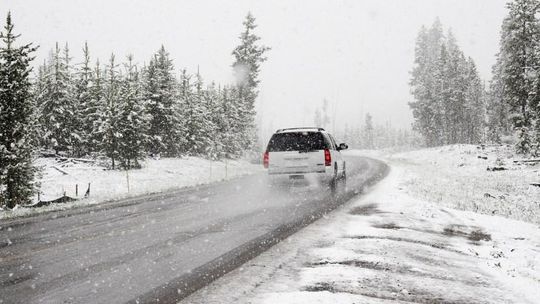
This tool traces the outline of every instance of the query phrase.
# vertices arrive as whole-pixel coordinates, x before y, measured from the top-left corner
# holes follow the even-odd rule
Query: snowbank
[[[160,192],[219,181],[257,172],[262,170],[262,166],[251,164],[244,160],[212,161],[195,157],[188,157],[184,158],[176,158],[148,159],[143,165],[142,169],[126,171],[107,170],[103,167],[90,163],[78,162],[59,162],[52,158],[39,158],[36,165],[42,168],[40,199],[45,201],[61,197],[64,193],[68,196],[82,199],[73,203],[58,204],[37,208],[27,208],[19,206],[10,211],[0,210],[0,219],[22,216],[54,210],[60,210],[83,205],[95,204],[110,200],[115,200],[145,194]],[[88,198],[83,198],[90,185],[90,194]]]

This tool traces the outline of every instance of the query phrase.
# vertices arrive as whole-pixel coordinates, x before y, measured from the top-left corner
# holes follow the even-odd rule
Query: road
[[[373,159],[349,156],[347,160],[348,176],[346,187],[341,187],[336,195],[321,187],[307,186],[269,188],[264,174],[252,175],[220,183],[162,194],[146,196],[95,206],[0,222],[0,303],[147,303],[151,302],[174,303],[257,255],[361,192],[363,188],[380,180],[389,169],[385,164]]]

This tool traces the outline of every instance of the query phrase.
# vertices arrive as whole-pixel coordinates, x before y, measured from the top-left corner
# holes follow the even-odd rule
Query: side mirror
[[[344,143],[341,143],[338,148],[338,151],[344,150],[348,149],[348,145]]]

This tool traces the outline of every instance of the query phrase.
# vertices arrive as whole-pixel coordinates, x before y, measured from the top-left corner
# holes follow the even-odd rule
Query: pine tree
[[[451,110],[453,106],[452,99],[453,90],[452,83],[452,78],[455,72],[452,68],[450,55],[446,45],[442,43],[439,57],[436,61],[436,65],[433,74],[434,87],[432,89],[432,98],[427,105],[432,115],[429,128],[430,141],[433,145],[442,145],[450,143],[452,136],[451,132],[452,124]]]
[[[375,148],[374,141],[374,131],[373,120],[371,114],[367,113],[365,117],[364,134],[364,138],[363,143],[364,141],[364,147],[367,149],[373,149]]]
[[[330,123],[329,106],[329,101],[325,98],[324,98],[322,103],[322,107],[315,110],[314,117],[314,122],[316,127],[326,128],[328,127]]]
[[[535,50],[539,50],[540,32],[540,24],[537,16],[540,11],[540,2],[536,0],[516,0],[507,4],[509,12],[503,23],[501,35],[499,59],[501,80],[503,84],[502,99],[509,107],[511,121],[514,128],[518,133],[517,150],[522,153],[528,153],[531,146],[531,137],[529,133],[534,120],[534,107],[540,97],[540,87],[535,83],[540,74],[539,55]]]
[[[451,32],[443,36],[441,23],[437,19],[433,26],[428,30],[423,26],[417,38],[415,54],[415,62],[410,83],[415,100],[409,104],[413,112],[413,116],[415,120],[414,127],[423,137],[427,146],[461,143],[475,143],[482,139],[485,112],[484,95],[484,89],[472,59],[467,59],[459,47],[455,38]]]
[[[117,138],[118,144],[118,156],[121,167],[127,169],[136,168],[140,168],[140,160],[144,159],[145,155],[145,150],[147,127],[147,119],[141,93],[139,78],[139,74],[136,67],[133,62],[133,55],[127,57],[128,62],[125,66],[125,73],[120,85],[119,94],[117,131],[119,135]]]
[[[222,88],[219,86],[212,85],[209,93],[212,99],[212,105],[210,108],[210,113],[212,122],[213,132],[211,138],[212,142],[212,146],[208,155],[212,160],[221,159],[225,157],[225,147],[228,143],[225,138],[228,128],[228,124],[226,120],[225,113],[224,101],[226,93],[227,87]]]
[[[81,135],[82,118],[79,111],[80,107],[79,101],[77,100],[76,83],[74,76],[73,67],[71,63],[72,58],[70,56],[68,44],[66,43],[63,50],[63,59],[66,78],[65,82],[66,88],[66,109],[68,109],[68,114],[66,117],[66,125],[69,126],[69,137],[67,138],[68,146],[67,152],[71,155],[80,156],[82,152],[82,143],[83,139]]]
[[[494,143],[502,144],[502,138],[511,134],[511,127],[509,117],[509,106],[504,99],[504,85],[502,77],[502,61],[501,54],[497,54],[497,59],[495,64],[492,68],[492,78],[489,84],[489,90],[487,94],[487,105],[486,109],[487,121],[486,120],[487,128],[487,140]]]
[[[184,69],[181,76],[180,94],[182,105],[182,113],[185,138],[183,151],[188,154],[193,155],[203,155],[210,146],[210,130],[208,118],[208,110],[206,107],[206,94],[203,89],[203,85],[202,78],[199,73],[195,77],[195,81],[192,85],[190,82],[190,78]]]
[[[8,13],[4,30],[0,35],[3,44],[0,48],[0,205],[9,208],[30,203],[31,197],[34,190],[33,181],[35,170],[32,163],[32,152],[34,148],[31,144],[32,140],[31,122],[33,107],[30,93],[31,85],[29,79],[31,58],[31,53],[37,49],[30,44],[16,46],[15,42],[19,36],[13,33],[14,25],[11,19],[12,14]]]
[[[467,70],[465,75],[466,77],[465,81],[467,84],[467,88],[465,94],[465,102],[464,115],[465,119],[464,126],[464,142],[472,144],[483,142],[485,139],[484,131],[486,122],[485,121],[486,114],[485,95],[485,91],[484,86],[480,78],[474,62],[469,56],[466,66]]]
[[[182,142],[182,127],[179,114],[179,106],[177,92],[177,84],[173,74],[174,65],[163,45],[150,61],[144,72],[144,80],[143,95],[149,116],[149,130],[148,151],[155,155],[163,153],[167,156],[175,156],[179,155]]]
[[[223,154],[225,158],[235,158],[240,156],[245,147],[242,130],[243,125],[241,122],[242,118],[239,104],[238,91],[236,86],[226,87],[223,89],[221,103],[221,110],[222,122],[218,125],[221,130],[221,140],[223,147]]]
[[[40,123],[44,129],[44,138],[46,142],[46,147],[54,149],[56,153],[62,152],[71,153],[73,145],[78,139],[77,134],[73,132],[73,123],[75,112],[75,107],[71,82],[69,66],[69,55],[66,48],[64,51],[64,58],[62,58],[62,54],[57,42],[57,44],[50,60],[51,67],[48,70],[46,90],[42,99],[40,119]]]
[[[104,73],[100,65],[99,59],[97,61],[90,76],[89,91],[89,99],[83,113],[83,130],[85,146],[85,154],[91,154],[100,152],[101,148],[101,144],[103,140],[101,130],[101,118],[106,106],[105,97]]]
[[[203,104],[205,112],[204,118],[203,131],[202,129],[203,136],[202,140],[205,146],[202,151],[203,155],[210,159],[218,159],[222,151],[222,146],[218,143],[219,139],[219,130],[217,126],[222,118],[220,108],[220,98],[219,89],[217,89],[215,83],[211,83],[204,91],[203,98]]]
[[[315,127],[322,127],[323,125],[323,120],[322,116],[321,111],[318,107],[315,111],[314,116],[314,121]]]
[[[467,93],[473,78],[468,79],[469,67],[466,59],[463,53],[457,44],[457,42],[450,31],[447,36],[446,47],[448,51],[448,58],[446,64],[443,68],[446,72],[445,76],[447,83],[446,94],[442,100],[444,104],[442,115],[443,114],[446,122],[445,127],[445,144],[465,143],[469,143],[467,136],[467,129],[471,122],[472,116],[468,116],[467,109],[476,106],[472,104],[473,100],[468,105]]]
[[[411,73],[411,92],[415,100],[409,103],[415,119],[414,128],[422,134],[427,145],[432,146],[439,145],[444,137],[441,133],[442,119],[442,108],[440,102],[442,76],[441,72],[441,59],[441,54],[445,54],[446,50],[442,51],[443,39],[442,26],[438,18],[429,30],[423,25],[416,40],[414,67]]]
[[[42,111],[41,107],[44,103],[46,96],[47,88],[50,84],[47,76],[49,73],[49,67],[46,61],[44,61],[43,64],[38,67],[38,71],[33,84],[32,89],[32,95],[34,107],[34,119],[37,119],[36,124],[34,131],[36,135],[35,142],[36,147],[42,147],[46,146],[46,142],[44,139],[45,130],[40,126],[39,121]]]
[[[330,123],[330,116],[329,111],[330,113],[329,106],[329,101],[325,98],[323,99],[322,110],[322,127],[326,129],[327,128],[329,127]]]
[[[120,121],[120,111],[119,107],[120,91],[120,77],[117,68],[118,66],[115,62],[115,55],[111,55],[109,63],[107,67],[104,88],[104,106],[99,116],[98,125],[99,123],[98,133],[101,140],[101,150],[111,161],[111,169],[116,169],[120,151],[120,139],[122,136],[119,125]]]
[[[244,22],[244,30],[239,37],[241,41],[239,45],[234,49],[232,53],[236,60],[232,65],[237,83],[237,91],[239,100],[238,104],[240,113],[240,131],[242,135],[243,141],[242,145],[248,149],[253,149],[257,143],[255,121],[255,103],[258,93],[257,89],[260,82],[259,78],[260,66],[267,58],[264,54],[271,49],[266,46],[257,44],[260,39],[254,32],[256,28],[255,19],[251,13],[248,13]]]
[[[90,55],[88,45],[85,41],[83,49],[83,61],[77,71],[77,78],[75,81],[75,97],[76,101],[75,114],[76,129],[80,137],[80,141],[74,148],[75,155],[80,156],[91,153],[93,151],[91,140],[93,132],[93,120],[96,114],[96,107],[92,101],[92,69],[90,65]]]

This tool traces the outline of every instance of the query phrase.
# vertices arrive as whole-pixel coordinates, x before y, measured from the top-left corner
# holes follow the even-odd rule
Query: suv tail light
[[[329,148],[324,150],[325,166],[331,166],[331,156]]]
[[[264,168],[268,168],[269,166],[269,153],[270,152],[266,151],[263,156],[263,164]]]

